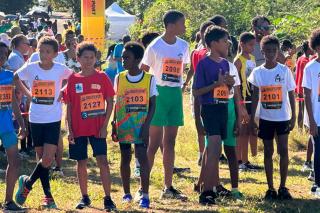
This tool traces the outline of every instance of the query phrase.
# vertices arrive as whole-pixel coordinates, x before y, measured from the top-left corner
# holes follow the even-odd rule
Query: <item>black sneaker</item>
[[[270,189],[266,192],[265,196],[265,200],[276,200],[278,197],[277,193],[273,188],[272,190]]]
[[[315,178],[314,171],[310,171],[310,173],[308,177],[308,180],[314,182],[315,180]]]
[[[3,205],[3,212],[26,212],[26,209],[21,207],[18,205],[13,201],[8,201],[10,202],[5,202]]]
[[[172,186],[169,188],[163,189],[163,190],[160,197],[162,199],[175,199],[183,201],[187,201],[188,200],[187,196],[182,193],[181,191],[176,189]]]
[[[199,203],[202,205],[214,205],[215,203],[215,199],[217,198],[217,194],[215,192],[211,191],[204,191],[206,192],[202,192],[199,197]]]
[[[315,195],[313,194],[315,194],[318,187],[316,184],[313,184],[312,188],[311,186],[311,194]]]
[[[249,161],[245,163],[244,164],[248,170],[254,171],[257,170],[261,170],[264,168],[262,167],[257,165],[251,164]]]
[[[224,154],[221,154],[220,158],[219,159],[220,163],[224,163],[224,164],[228,163],[228,161],[226,157],[225,158]]]
[[[84,209],[84,208],[89,206],[91,205],[91,201],[89,197],[90,196],[83,196],[79,203],[77,204],[76,209]]]
[[[104,208],[107,212],[116,211],[116,206],[112,200],[110,196],[106,196],[105,198],[104,196]]]
[[[196,183],[194,183],[194,189],[193,187],[194,192],[200,193],[201,191],[201,185],[200,185]]]
[[[280,187],[278,190],[278,199],[283,200],[291,200],[292,198],[292,197],[289,191],[286,187]]]
[[[223,185],[218,185],[216,188],[218,196],[223,197],[231,197],[232,193],[231,195],[231,191],[230,191],[222,186]]]
[[[180,173],[189,172],[191,171],[190,168],[184,168],[174,167],[173,169],[173,173],[176,174]]]

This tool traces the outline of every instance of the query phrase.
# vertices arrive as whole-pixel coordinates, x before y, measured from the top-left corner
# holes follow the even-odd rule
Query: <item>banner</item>
[[[100,51],[103,51],[105,47],[105,0],[81,0],[81,34],[84,35],[85,41],[89,41],[94,43]]]

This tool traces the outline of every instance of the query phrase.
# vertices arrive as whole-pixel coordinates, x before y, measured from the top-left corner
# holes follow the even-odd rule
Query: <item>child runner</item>
[[[116,76],[114,84],[117,97],[116,99],[115,118],[114,122],[117,124],[117,135],[120,143],[121,157],[121,166],[120,168],[124,191],[123,202],[132,202],[132,197],[130,191],[130,172],[131,150],[131,144],[134,144],[135,148],[135,155],[139,162],[140,168],[140,181],[141,191],[140,189],[135,200],[139,201],[139,206],[143,208],[149,208],[150,203],[149,196],[149,179],[150,173],[149,164],[147,156],[147,149],[149,141],[149,131],[150,125],[155,109],[155,101],[158,94],[154,77],[150,74],[140,70],[139,66],[144,54],[144,47],[135,42],[127,42],[124,47],[124,51],[122,56],[123,60],[123,64],[125,71]]]
[[[309,120],[309,127],[310,133],[313,138],[314,144],[314,171],[315,183],[313,187],[311,188],[311,192],[315,193],[320,186],[320,160],[319,156],[320,146],[320,139],[319,135],[320,131],[320,117],[319,90],[320,86],[319,82],[320,76],[320,29],[316,29],[318,30],[313,31],[310,38],[310,46],[317,54],[317,58],[308,63],[305,68],[303,78],[302,85],[304,90],[305,98],[306,109]]]
[[[294,94],[295,84],[292,73],[288,67],[277,62],[277,56],[280,49],[280,44],[278,38],[268,35],[261,40],[261,48],[266,62],[253,70],[248,80],[253,86],[251,120],[250,122],[253,133],[257,130],[257,126],[254,120],[258,104],[259,104],[259,131],[258,136],[263,140],[264,146],[264,163],[268,185],[268,189],[265,196],[265,199],[292,199],[288,189],[286,187],[286,181],[287,177],[289,160],[288,155],[288,136],[290,132],[294,127],[296,118],[295,111],[295,101]],[[279,189],[277,194],[274,188],[273,179],[273,160],[272,158],[274,150],[273,140],[276,133],[277,139],[277,149],[280,156],[280,172],[281,180]]]
[[[82,42],[77,48],[77,59],[81,65],[81,69],[79,73],[73,73],[68,80],[68,82],[64,97],[67,104],[67,117],[69,134],[68,138],[69,142],[69,154],[71,159],[77,160],[77,174],[82,197],[75,209],[82,209],[91,204],[87,188],[87,162],[88,154],[87,146],[89,141],[93,150],[93,156],[97,159],[97,164],[100,170],[100,176],[105,195],[104,200],[104,209],[108,211],[116,210],[116,207],[110,196],[111,188],[111,180],[108,162],[107,161],[107,145],[106,141],[107,133],[107,128],[113,107],[113,100],[114,92],[112,84],[106,74],[95,69],[94,67],[96,60],[97,49],[92,43]]]
[[[193,93],[195,96],[199,96],[199,101],[201,105],[201,115],[206,133],[208,138],[208,143],[205,148],[203,165],[203,183],[204,181],[203,191],[200,195],[199,202],[204,205],[209,204],[215,204],[215,199],[217,196],[217,187],[219,184],[219,158],[221,154],[221,141],[227,139],[228,108],[229,96],[230,91],[235,83],[234,76],[230,75],[230,63],[225,59],[220,56],[226,57],[228,53],[229,43],[228,37],[229,35],[225,29],[217,26],[210,26],[207,30],[205,36],[205,41],[208,48],[210,48],[210,55],[204,58],[198,63],[193,86]],[[235,163],[237,163],[236,159],[235,150],[234,151],[234,157]],[[236,68],[234,66],[234,74],[237,74]],[[232,127],[231,134],[234,132]],[[237,164],[235,168],[237,169]]]
[[[8,163],[6,173],[6,184],[5,201],[3,205],[3,211],[13,211],[15,212],[24,210],[14,202],[12,198],[15,184],[18,177],[18,170],[20,165],[18,153],[18,142],[16,133],[13,125],[12,116],[12,112],[13,112],[21,128],[19,135],[22,139],[26,137],[26,128],[17,102],[14,94],[13,77],[14,73],[3,68],[3,66],[6,62],[8,58],[9,49],[4,42],[0,42],[0,121],[0,139],[5,149]]]
[[[184,14],[178,11],[172,10],[166,13],[163,18],[165,29],[164,34],[155,39],[147,48],[142,62],[142,69],[146,71],[151,71],[154,75],[156,79],[159,95],[156,100],[156,110],[151,123],[150,132],[150,143],[148,149],[148,157],[151,169],[153,166],[155,155],[162,142],[163,148],[164,181],[165,186],[160,197],[174,199],[187,200],[186,196],[172,186],[172,182],[175,152],[175,144],[179,126],[183,126],[183,111],[182,88],[183,82],[182,76],[185,65],[190,61],[188,43],[177,36],[185,34],[185,18]]]
[[[255,36],[251,33],[245,32],[240,35],[240,52],[236,57],[234,63],[238,70],[241,81],[241,94],[242,98],[245,102],[246,109],[249,115],[251,114],[251,104],[252,86],[247,80],[252,71],[256,67],[254,55],[252,55],[256,41]],[[250,130],[248,124],[243,124],[238,122],[238,135],[237,140],[238,144],[237,148],[239,165],[239,169],[242,171],[247,171],[260,169],[261,168],[250,163],[248,159],[248,148],[249,142],[252,151],[252,155],[255,156],[257,155],[257,137],[250,134]]]
[[[51,164],[54,159],[58,144],[60,131],[62,112],[61,104],[58,99],[62,85],[62,81],[70,76],[72,72],[64,65],[53,62],[53,59],[58,55],[58,44],[56,40],[50,37],[43,37],[39,42],[38,46],[40,55],[40,61],[35,63],[25,64],[15,75],[15,80],[26,96],[32,100],[29,112],[29,119],[31,127],[32,139],[34,143],[36,152],[39,158],[39,160],[36,166],[30,176],[23,175],[19,177],[19,187],[15,197],[18,204],[23,205],[25,202],[29,193],[32,189],[33,184],[39,179],[40,179],[45,196],[43,202],[43,206],[47,208],[55,208],[57,207],[51,193],[49,179],[49,171]],[[23,81],[27,81],[30,85],[31,91],[26,88],[22,82]]]

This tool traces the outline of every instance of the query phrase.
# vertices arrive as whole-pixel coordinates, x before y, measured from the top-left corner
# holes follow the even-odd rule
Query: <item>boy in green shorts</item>
[[[13,83],[13,78],[14,74],[10,71],[3,68],[3,67],[6,62],[8,57],[9,49],[4,42],[0,42],[0,121],[0,139],[5,149],[8,163],[6,173],[6,184],[5,201],[3,205],[3,212],[12,211],[17,212],[25,210],[19,206],[14,202],[12,198],[15,184],[18,177],[18,171],[20,164],[18,153],[18,141],[13,124],[12,115],[13,112],[16,119],[17,119],[20,127],[21,127],[19,137],[24,138],[26,137],[26,128],[16,99],[14,86]]]
[[[105,211],[111,211],[117,209],[110,196],[111,190],[111,180],[107,156],[107,144],[106,140],[107,134],[107,128],[113,107],[113,100],[114,92],[111,81],[103,72],[96,70],[94,66],[96,62],[97,49],[92,43],[82,42],[77,48],[77,59],[81,65],[80,72],[72,74],[68,80],[67,88],[65,90],[64,98],[67,104],[67,117],[69,134],[68,138],[69,142],[69,154],[70,158],[77,161],[77,174],[82,197],[79,203],[77,204],[76,209],[82,209],[90,205],[91,201],[88,194],[88,179],[87,168],[88,150],[87,146],[89,141],[93,151],[93,156],[97,159],[97,164],[100,170],[100,176],[105,195],[103,201]]]
[[[158,94],[154,77],[150,74],[140,70],[139,66],[144,54],[144,48],[138,43],[134,42],[130,42],[124,45],[124,51],[122,56],[123,60],[123,64],[126,71],[119,74],[115,79],[114,86],[117,96],[116,100],[115,119],[118,139],[120,143],[121,157],[121,166],[120,168],[124,191],[123,202],[132,202],[132,197],[130,191],[130,172],[131,150],[131,144],[134,144],[135,148],[135,155],[139,162],[140,166],[140,183],[141,189],[137,192],[135,200],[139,202],[139,206],[143,208],[149,208],[150,202],[148,191],[149,191],[149,179],[150,173],[149,164],[147,156],[147,149],[149,142],[149,133],[150,123],[154,114],[156,97]]]
[[[175,144],[179,126],[183,126],[183,108],[182,91],[183,81],[182,76],[185,65],[190,62],[188,43],[179,37],[185,33],[185,19],[184,14],[178,11],[172,10],[166,13],[163,18],[165,29],[164,34],[153,40],[146,50],[142,63],[141,68],[146,71],[150,71],[155,77],[159,94],[156,100],[156,110],[150,126],[150,143],[148,149],[148,157],[151,169],[153,166],[155,155],[161,144],[163,145],[164,182],[165,187],[162,192],[161,198],[187,200],[186,196],[172,186],[172,182],[175,154]]]

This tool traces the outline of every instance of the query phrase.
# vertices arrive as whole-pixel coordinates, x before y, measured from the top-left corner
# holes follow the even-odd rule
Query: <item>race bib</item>
[[[263,86],[260,88],[261,94],[261,103],[263,108],[266,109],[281,109],[282,105],[282,86],[280,85],[273,85],[271,86]]]
[[[229,97],[229,90],[227,86],[226,85],[222,85],[224,86],[221,86],[214,88],[213,93],[213,97],[215,105],[216,104],[224,104],[228,103]]]
[[[0,110],[5,110],[11,108],[12,104],[13,87],[12,85],[0,85]]]
[[[125,105],[126,111],[126,113],[135,112],[146,112],[147,110],[147,90],[145,89],[129,89],[125,91],[126,107]]]
[[[81,95],[80,99],[81,109],[81,115],[82,119],[90,118],[100,116],[105,114],[105,101],[102,93],[93,93],[91,94]]]
[[[48,105],[52,105],[54,103],[55,95],[55,82],[53,81],[39,80],[35,80],[33,81],[32,92],[32,102],[36,104]]]
[[[162,64],[162,79],[163,81],[174,82],[178,83],[181,81],[182,71],[182,66],[183,68],[182,61],[180,60],[172,59],[168,58],[164,58]]]

